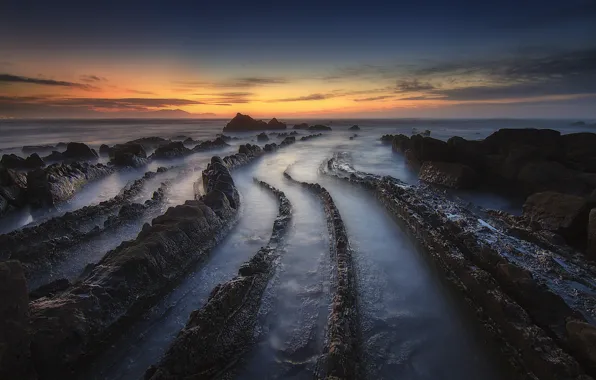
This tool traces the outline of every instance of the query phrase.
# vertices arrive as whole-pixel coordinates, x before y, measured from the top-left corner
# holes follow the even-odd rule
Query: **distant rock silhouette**
[[[274,118],[268,124],[260,120],[256,120],[249,116],[239,113],[224,127],[223,132],[240,131],[252,131],[274,129],[286,129],[286,124],[280,122]]]
[[[306,123],[299,123],[301,124],[297,124],[293,126],[293,129],[308,129],[309,127],[310,126]]]

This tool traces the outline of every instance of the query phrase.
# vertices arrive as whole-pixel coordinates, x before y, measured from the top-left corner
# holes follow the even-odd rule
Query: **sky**
[[[596,0],[525,0],[490,2],[460,0],[378,1],[213,1],[103,1],[99,2],[3,0],[0,4],[0,118],[125,117],[181,116],[204,117],[230,117],[239,112],[258,117],[356,117],[361,118],[422,117],[499,117],[596,119]]]

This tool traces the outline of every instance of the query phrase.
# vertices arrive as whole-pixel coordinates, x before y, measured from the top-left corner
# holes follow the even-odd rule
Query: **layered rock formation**
[[[310,131],[331,131],[332,129],[332,128],[325,125],[317,124],[315,125],[309,126],[307,129]]]
[[[454,201],[448,200],[427,186],[409,186],[389,177],[381,177],[359,172],[350,167],[346,154],[340,154],[329,161],[326,168],[327,173],[371,189],[392,214],[398,217],[443,271],[447,279],[468,298],[487,329],[522,378],[559,379],[588,379],[596,373],[596,358],[593,347],[596,342],[596,327],[591,323],[595,316],[593,307],[596,303],[592,289],[596,289],[591,266],[565,248],[552,244],[530,230],[522,231],[505,217],[496,218],[488,214],[480,216]]]
[[[38,169],[28,172],[27,177],[27,194],[29,203],[33,208],[48,207],[52,207],[59,203],[69,199],[84,185],[91,181],[105,176],[113,172],[113,168],[100,164],[93,165],[86,163],[74,163],[72,164],[55,164],[42,169]]]
[[[273,192],[279,200],[279,211],[273,225],[272,235],[266,247],[262,247],[250,260],[241,266],[236,277],[229,281],[215,287],[205,305],[192,313],[187,324],[175,339],[159,364],[150,368],[144,377],[151,380],[181,378],[209,379],[231,366],[251,345],[263,294],[274,271],[274,262],[280,253],[278,249],[291,218],[291,205],[284,193],[263,182],[257,181],[260,185]]]
[[[159,146],[155,151],[150,157],[152,159],[166,159],[182,157],[186,156],[192,153],[192,149],[187,148],[182,142],[179,141],[175,142],[171,142],[167,144]]]
[[[330,314],[328,318],[326,343],[323,356],[318,359],[318,372],[316,377],[320,379],[362,379],[362,370],[359,366],[360,352],[359,342],[360,338],[359,321],[357,306],[356,286],[352,258],[352,253],[344,224],[331,196],[326,189],[317,184],[310,184],[294,180],[286,170],[283,176],[305,187],[317,195],[322,201],[324,208],[332,244],[331,253],[335,271],[335,287]]]
[[[299,123],[301,124],[297,124],[293,126],[293,129],[308,129],[309,127],[310,126],[306,123]]]
[[[33,268],[50,264],[65,249],[80,243],[101,232],[99,227],[90,228],[89,224],[95,225],[95,220],[101,216],[112,213],[142,192],[146,181],[156,176],[157,172],[147,172],[144,176],[123,189],[119,194],[112,198],[96,205],[88,206],[82,208],[51,219],[38,225],[21,229],[0,236],[0,245],[5,246],[0,259],[5,260],[9,259],[20,260],[28,274]]]
[[[35,371],[30,365],[31,350],[30,345],[31,339],[29,323],[29,302],[26,281],[21,264],[17,261],[0,262],[0,307],[0,379],[15,379],[32,380],[36,379]]]
[[[22,208],[26,204],[27,200],[26,188],[27,186],[25,175],[16,171],[3,167],[0,163],[0,216],[14,209]]]
[[[206,255],[224,237],[236,216],[239,198],[227,168],[223,165],[213,165],[203,174],[209,191],[197,200],[186,201],[183,205],[172,207],[164,214],[154,219],[151,225],[146,224],[135,240],[125,242],[105,255],[86,277],[62,293],[52,298],[41,298],[31,303],[33,336],[33,360],[41,378],[54,378],[58,376],[70,376],[85,360],[101,349],[103,343],[109,340],[110,336],[115,335],[154,302],[155,298],[182,276],[190,266]]]

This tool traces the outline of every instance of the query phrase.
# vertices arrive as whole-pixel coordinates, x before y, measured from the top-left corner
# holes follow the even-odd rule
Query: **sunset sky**
[[[596,0],[537,1],[533,0],[501,1],[490,4],[479,1],[327,1],[273,2],[249,1],[137,2],[115,1],[84,2],[5,0],[0,3],[0,117],[137,117],[162,109],[180,109],[198,116],[229,117],[240,111],[258,117],[308,117],[324,115],[331,117],[533,117],[596,118]]]

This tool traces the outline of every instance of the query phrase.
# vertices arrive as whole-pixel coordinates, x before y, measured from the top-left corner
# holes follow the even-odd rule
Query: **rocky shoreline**
[[[547,252],[531,242],[509,237],[498,221],[493,221],[488,214],[482,219],[457,203],[449,201],[428,187],[406,185],[390,177],[381,177],[358,172],[350,167],[346,155],[339,154],[327,163],[326,173],[363,186],[373,191],[390,212],[400,220],[443,270],[446,278],[464,293],[487,323],[487,330],[506,342],[502,349],[511,348],[506,354],[522,378],[559,379],[588,379],[594,376],[594,338],[596,330],[592,323],[594,298],[591,291],[573,285],[591,281],[592,267],[585,263],[580,267],[566,262],[554,267],[562,258],[554,252]],[[558,272],[559,281],[553,281],[553,270]]]
[[[55,253],[79,243],[100,232],[102,228],[95,228],[85,231],[85,225],[102,216],[112,213],[118,208],[123,206],[135,197],[140,194],[147,180],[152,179],[160,173],[166,172],[168,168],[160,168],[155,172],[146,172],[142,178],[136,180],[114,197],[93,206],[87,206],[51,219],[38,225],[21,229],[0,236],[0,244],[6,247],[2,259],[14,259],[18,260],[27,267],[40,260],[44,261],[51,260]],[[154,195],[154,200],[160,195]]]
[[[144,379],[154,380],[179,378],[210,379],[231,366],[248,348],[252,341],[261,299],[274,269],[274,261],[279,255],[278,247],[291,220],[292,207],[284,193],[261,181],[254,179],[256,183],[272,192],[279,200],[279,211],[273,225],[271,237],[267,246],[263,247],[248,261],[241,266],[236,277],[226,283],[220,284],[213,289],[206,304],[200,309],[193,311],[184,329],[180,332],[159,364],[148,369]]]
[[[317,369],[315,377],[319,379],[358,379],[362,377],[362,369],[359,365],[361,356],[360,347],[359,313],[358,315],[355,277],[352,260],[352,252],[343,221],[331,196],[326,189],[317,184],[313,184],[297,181],[286,170],[283,175],[288,179],[306,188],[318,196],[323,204],[332,244],[330,250],[332,260],[335,264],[333,298],[327,325],[327,333],[324,352],[317,362]]]

